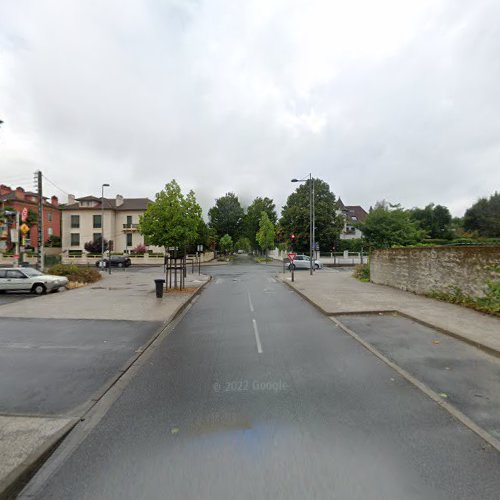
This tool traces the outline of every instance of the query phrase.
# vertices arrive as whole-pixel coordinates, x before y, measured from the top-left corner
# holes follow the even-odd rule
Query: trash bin
[[[163,296],[163,292],[165,280],[163,279],[155,279],[156,293],[156,297],[158,298],[162,298]]]

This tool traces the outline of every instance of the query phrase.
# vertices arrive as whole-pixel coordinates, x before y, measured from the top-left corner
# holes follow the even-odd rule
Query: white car
[[[310,269],[310,260],[309,256],[305,255],[298,255],[294,258],[293,263],[288,263],[288,270],[297,269]],[[322,263],[318,260],[313,260],[313,266],[315,270],[320,269],[323,267]]]
[[[63,276],[58,276],[45,274],[33,268],[0,268],[0,293],[4,293],[7,291],[28,291],[40,295],[48,291],[56,291],[60,288],[65,287],[68,283],[68,279]]]

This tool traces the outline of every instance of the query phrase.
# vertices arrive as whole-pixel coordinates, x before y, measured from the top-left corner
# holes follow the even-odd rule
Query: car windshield
[[[35,269],[31,268],[24,268],[23,271],[25,274],[31,277],[40,276],[44,274]]]

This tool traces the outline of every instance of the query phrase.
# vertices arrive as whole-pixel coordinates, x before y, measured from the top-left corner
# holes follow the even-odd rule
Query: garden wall
[[[370,258],[370,278],[372,282],[391,286],[419,294],[427,294],[435,291],[449,293],[458,288],[466,295],[473,297],[482,297],[487,282],[500,276],[492,269],[500,266],[500,245],[495,246],[458,246],[424,247],[383,249],[374,251]]]

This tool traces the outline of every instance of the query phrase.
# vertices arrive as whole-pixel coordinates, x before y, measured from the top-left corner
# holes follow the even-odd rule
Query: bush
[[[147,251],[146,245],[140,244],[138,245],[129,252],[132,254],[139,254],[144,255]]]
[[[359,280],[365,282],[369,282],[370,280],[370,269],[369,264],[363,264],[359,265],[356,265],[353,274],[354,277]]]
[[[70,282],[89,283],[93,283],[101,279],[101,275],[97,270],[89,268],[82,268],[77,266],[73,264],[56,264],[48,269],[48,274],[50,274],[67,277]]]

